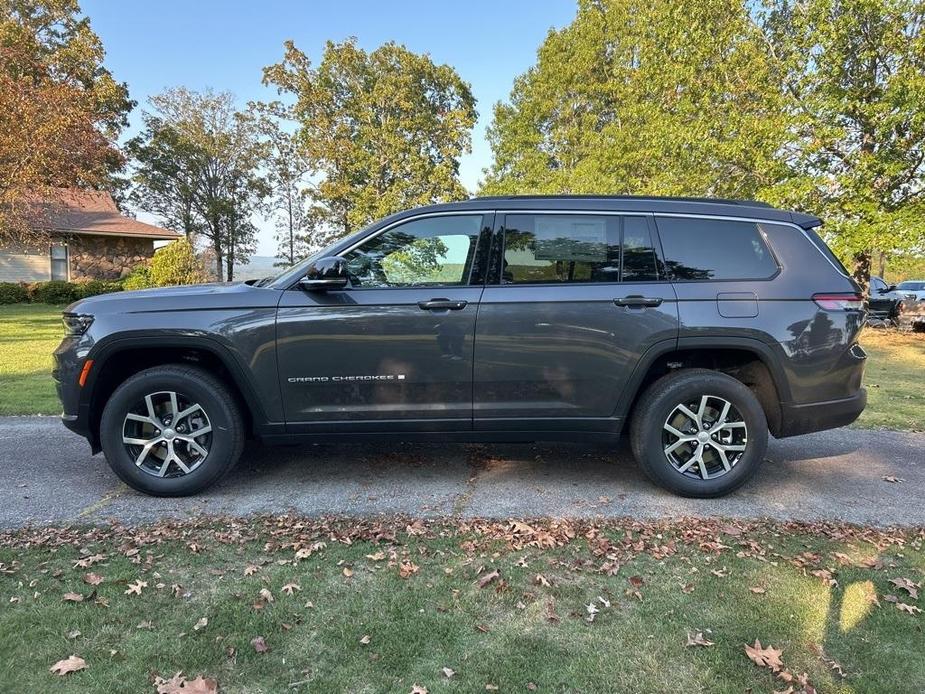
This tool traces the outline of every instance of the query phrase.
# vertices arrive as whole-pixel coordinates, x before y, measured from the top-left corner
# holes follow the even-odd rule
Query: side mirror
[[[305,276],[299,282],[299,286],[305,291],[320,291],[343,288],[347,285],[348,281],[346,261],[339,257],[330,256],[318,259],[308,266]]]

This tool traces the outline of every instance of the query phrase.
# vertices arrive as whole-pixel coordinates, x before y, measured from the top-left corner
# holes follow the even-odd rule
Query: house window
[[[51,267],[51,279],[67,281],[69,279],[68,274],[68,249],[66,245],[62,244],[53,244],[50,249]]]

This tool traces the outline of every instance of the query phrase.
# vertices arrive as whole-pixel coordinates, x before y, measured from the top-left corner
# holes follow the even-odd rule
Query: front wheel
[[[665,376],[651,385],[639,400],[633,417],[630,434],[634,455],[643,470],[654,482],[680,495],[704,498],[722,496],[739,487],[755,474],[766,453],[768,436],[767,421],[760,403],[748,387],[724,373],[702,369],[685,369]]]
[[[118,386],[106,404],[101,418],[100,437],[106,459],[113,471],[131,488],[156,496],[184,496],[198,493],[214,483],[234,466],[241,454],[244,442],[244,425],[235,397],[220,381],[206,371],[192,367],[171,365],[151,368],[137,373]]]

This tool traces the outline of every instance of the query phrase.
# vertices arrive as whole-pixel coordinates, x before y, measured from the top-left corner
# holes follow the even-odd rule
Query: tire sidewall
[[[756,472],[766,454],[768,433],[766,417],[756,397],[744,384],[724,374],[705,371],[684,375],[667,383],[658,382],[652,386],[653,396],[646,409],[645,422],[640,422],[643,429],[637,432],[635,451],[643,470],[657,483],[675,492],[686,496],[703,497],[721,496],[741,486]],[[718,396],[731,402],[741,415],[747,426],[748,443],[743,456],[728,473],[714,479],[705,480],[688,477],[676,471],[664,454],[663,424],[678,404],[699,399],[704,395]]]
[[[153,369],[134,376],[118,387],[105,406],[100,425],[101,444],[108,463],[115,473],[132,488],[157,496],[181,496],[196,493],[217,481],[235,463],[240,432],[234,429],[240,426],[226,394],[206,378],[189,370],[183,373],[168,369]],[[147,395],[159,391],[175,391],[203,407],[212,427],[212,443],[206,460],[191,473],[171,478],[159,478],[143,471],[136,464],[122,442],[123,423],[126,413]]]

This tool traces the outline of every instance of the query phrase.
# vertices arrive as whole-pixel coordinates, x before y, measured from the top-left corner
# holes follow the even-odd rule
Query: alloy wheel
[[[729,473],[744,455],[748,441],[747,426],[737,408],[729,401],[719,396],[703,395],[699,400],[679,404],[673,409],[664,423],[662,440],[664,454],[668,461],[677,472],[686,476],[704,480],[717,478]]]
[[[123,421],[122,442],[137,467],[146,473],[158,477],[179,477],[193,472],[207,459],[212,443],[212,425],[204,408],[183,394],[171,391],[160,391],[147,395],[128,411]]]

